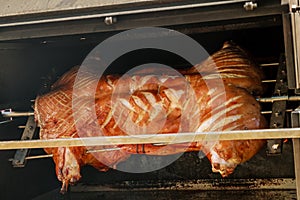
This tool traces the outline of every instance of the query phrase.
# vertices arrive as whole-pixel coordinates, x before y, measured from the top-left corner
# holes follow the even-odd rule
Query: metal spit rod
[[[265,83],[276,83],[276,80],[263,80],[260,82]]]
[[[261,111],[261,114],[272,114],[272,111]],[[292,112],[294,110],[292,109],[286,109],[285,112]]]
[[[60,147],[83,146],[100,146],[115,145],[138,144],[148,144],[159,143],[172,144],[187,143],[199,141],[208,141],[231,140],[239,140],[262,139],[270,139],[293,138],[300,138],[300,128],[286,128],[282,129],[269,129],[247,130],[226,131],[216,132],[196,132],[181,133],[159,134],[149,134],[130,136],[103,136],[93,137],[71,138],[43,139],[27,140],[19,141],[0,141],[0,150],[21,149],[48,148]]]
[[[300,101],[300,96],[274,96],[272,97],[256,98],[257,101],[262,102],[269,102],[271,103],[275,101]],[[34,112],[20,112],[8,111],[2,110],[1,113],[3,116],[4,117],[10,118],[13,117],[19,117],[30,116],[34,115]]]
[[[275,63],[267,63],[259,64],[259,66],[264,67],[274,66],[278,66],[280,64],[277,62]]]
[[[7,111],[3,110],[5,111],[1,111],[2,116],[7,118],[16,117],[32,116],[34,115],[34,112],[21,112]]]
[[[265,115],[268,114],[272,114],[272,111],[271,110],[267,111],[269,110],[265,111],[261,111],[261,114]],[[19,125],[18,127],[19,129],[23,129],[27,126],[23,125]],[[284,112],[291,112],[294,110],[292,109],[288,109]],[[154,145],[158,146],[161,144],[155,144]]]
[[[47,155],[43,155],[29,156],[25,157],[25,160],[42,159],[43,158],[52,158],[53,156],[53,154],[45,154]],[[12,161],[14,159],[9,159],[9,161]]]
[[[274,97],[257,98],[255,99],[259,102],[266,103],[272,103],[276,101],[300,101],[300,96],[272,96]],[[6,118],[19,117],[30,116],[34,115],[34,112],[19,112],[3,110],[1,112],[2,116]],[[263,112],[262,114],[264,114]]]
[[[29,156],[25,157],[25,160],[43,159],[44,158],[52,158],[53,156],[53,154],[47,154],[43,155],[39,155]],[[95,153],[102,152],[115,151],[120,150],[122,149],[117,147],[115,148],[111,148],[101,149],[89,150],[85,153]],[[10,160],[9,158],[9,161],[13,161],[12,157]]]
[[[300,96],[272,96],[274,97],[262,98],[257,98],[256,100],[259,102],[268,103],[272,103],[276,101],[300,101]]]

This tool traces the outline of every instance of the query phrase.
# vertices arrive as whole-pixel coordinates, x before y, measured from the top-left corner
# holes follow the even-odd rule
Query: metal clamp
[[[26,126],[24,130],[22,135],[21,140],[29,140],[33,138],[35,131],[37,126],[35,120],[34,121],[34,116],[29,116],[27,121]],[[21,149],[17,150],[12,161],[12,165],[15,167],[24,167],[26,162],[26,157],[29,151],[29,149]]]
[[[34,112],[15,112],[10,108],[8,109],[6,109],[0,110],[0,114],[3,116],[0,116],[0,124],[3,124],[8,123],[13,121],[13,117],[18,117],[33,116],[34,114]]]
[[[12,112],[12,109],[2,109],[4,110],[0,110],[2,116],[1,119],[0,124],[4,124],[12,121],[12,117],[7,118],[5,115],[7,113]]]
[[[34,112],[15,112],[10,108],[11,109],[7,109],[1,110],[1,113],[3,117],[8,118],[9,118],[11,121],[13,117],[20,117],[33,116],[34,114]]]

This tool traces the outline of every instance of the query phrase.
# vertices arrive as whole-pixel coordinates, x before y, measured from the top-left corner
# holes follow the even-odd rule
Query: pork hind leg
[[[74,153],[71,148],[63,147],[59,147],[61,148],[57,148],[57,152],[54,154],[53,159],[56,165],[56,174],[58,179],[62,182],[61,193],[65,193],[68,189],[69,184],[73,184],[77,182],[81,177],[80,170],[80,158],[76,157],[79,155]]]

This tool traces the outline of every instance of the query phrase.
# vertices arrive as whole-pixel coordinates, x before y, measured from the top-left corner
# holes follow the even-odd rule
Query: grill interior
[[[241,179],[266,179],[273,178],[280,179],[294,178],[293,156],[291,140],[283,144],[283,152],[277,156],[267,156],[265,148],[248,162],[238,166],[234,173],[225,179],[225,186],[234,186],[234,191],[210,193],[201,193],[185,191],[158,191],[158,188],[170,187],[163,185],[167,182],[177,183],[200,179],[216,182],[224,181],[219,174],[212,173],[209,161],[202,155],[196,152],[186,153],[176,161],[167,167],[153,172],[141,174],[134,174],[111,170],[105,173],[100,172],[89,166],[82,168],[82,178],[79,185],[88,186],[108,185],[113,188],[127,189],[127,192],[110,191],[103,192],[91,191],[87,194],[74,186],[74,191],[62,197],[58,193],[59,183],[56,178],[53,164],[51,159],[29,160],[25,168],[13,168],[8,160],[13,157],[15,151],[3,151],[0,155],[1,162],[0,185],[5,192],[0,194],[1,199],[19,198],[28,199],[32,198],[43,199],[50,197],[56,198],[79,199],[84,196],[88,199],[95,199],[99,198],[110,199],[122,198],[129,199],[147,196],[151,199],[165,199],[181,197],[185,198],[191,194],[191,199],[225,197],[235,195],[237,198],[240,194],[237,190],[245,187],[242,183],[234,185],[234,180]],[[12,40],[0,43],[1,66],[0,71],[0,88],[1,94],[0,98],[1,110],[12,106],[15,110],[28,111],[31,105],[30,100],[35,98],[43,84],[53,82],[63,73],[72,67],[80,64],[92,49],[105,39],[118,32],[71,35],[34,39]],[[194,39],[206,49],[209,54],[218,50],[225,41],[231,40],[250,52],[258,64],[279,63],[281,55],[285,55],[281,16],[270,16],[259,18],[248,18],[244,20],[232,20],[202,23],[184,24],[166,27],[186,34]],[[117,59],[108,69],[105,73],[123,73],[136,66],[147,63],[161,63],[176,68],[180,68],[190,66],[185,60],[169,52],[150,49],[144,49],[125,54]],[[22,130],[16,127],[26,124],[26,118],[18,118],[11,122],[0,125],[1,140],[12,140],[21,138]],[[133,155],[130,159],[118,165],[143,165],[145,160],[152,162],[158,162],[165,157],[157,156]],[[267,80],[276,80],[278,64],[262,65]],[[275,82],[265,83],[267,89],[263,97],[271,97],[273,93]],[[265,195],[263,190],[256,193],[250,192],[242,195],[264,199]],[[272,111],[272,103],[262,103],[262,111]],[[292,102],[288,104],[288,110],[297,108],[297,103]],[[147,188],[143,191],[128,192],[129,188]],[[288,112],[284,127],[290,127],[290,118]],[[32,150],[31,155],[43,154],[43,150]],[[270,113],[266,112],[265,116],[270,121]],[[37,133],[34,138],[39,138]],[[292,90],[288,93],[293,94]]]

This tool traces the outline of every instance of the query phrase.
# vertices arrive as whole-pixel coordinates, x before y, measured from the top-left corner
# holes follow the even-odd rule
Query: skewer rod
[[[300,96],[274,96],[276,97],[264,98],[259,98],[255,99],[259,102],[270,103],[272,103],[276,101],[298,101],[300,100]]]
[[[53,156],[53,154],[45,154],[43,155],[28,156],[24,158],[27,160],[39,159],[48,158],[52,158]],[[101,152],[114,151],[121,150],[121,148],[108,148],[106,149],[101,149],[89,150],[85,153],[94,153]],[[9,159],[9,161],[11,161],[14,159]]]
[[[265,83],[276,83],[276,80],[263,80],[260,82]]]
[[[195,141],[206,141],[229,140],[236,140],[259,139],[269,139],[292,138],[300,138],[300,128],[288,128],[284,129],[270,129],[248,130],[229,131],[217,132],[182,133],[162,134],[137,135],[133,136],[105,136],[95,137],[73,138],[64,138],[44,140],[10,141],[4,141],[0,142],[0,150],[16,149],[39,148],[61,147],[80,146],[96,146],[111,145],[134,144],[165,143],[169,144],[182,143],[187,143]]]
[[[11,111],[9,112],[2,112],[3,117],[18,117],[29,116],[33,116],[34,114],[34,112],[15,112]]]
[[[261,114],[272,114],[272,111],[261,111]],[[292,112],[294,110],[292,109],[289,109],[285,110],[285,112]]]
[[[53,154],[47,154],[45,155],[28,156],[24,158],[27,160],[40,159],[45,158],[49,158],[53,157]]]
[[[280,64],[278,63],[265,63],[258,65],[262,67],[274,66],[278,66]]]
[[[255,99],[260,102],[266,102],[283,101],[300,101],[300,96],[274,96],[276,97],[260,98]],[[2,117],[9,117],[7,118],[16,117],[33,116],[34,114],[34,112],[15,112],[11,111],[5,112],[6,111],[0,113],[4,116]],[[275,80],[264,80],[267,82],[272,82]]]

